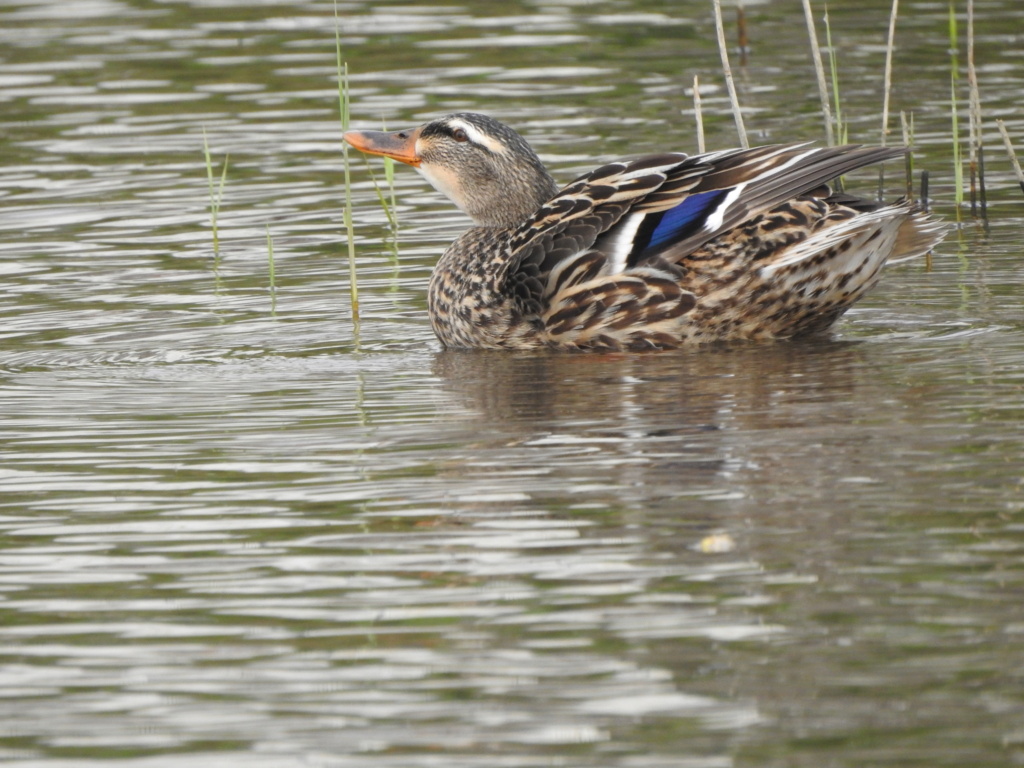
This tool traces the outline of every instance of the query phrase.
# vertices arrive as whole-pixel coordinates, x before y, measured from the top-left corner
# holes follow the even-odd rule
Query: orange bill
[[[365,153],[389,157],[401,162],[417,167],[420,163],[420,159],[416,152],[416,143],[421,129],[417,128],[393,133],[376,131],[350,131],[345,133],[343,137],[354,148]]]

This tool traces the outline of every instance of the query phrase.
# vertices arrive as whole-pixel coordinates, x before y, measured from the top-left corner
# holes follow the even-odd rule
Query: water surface
[[[1024,764],[1024,468],[1021,199],[991,120],[1001,117],[1024,148],[1019,102],[1024,14],[1013,0],[978,4],[978,59],[986,113],[989,219],[956,230],[929,262],[896,267],[828,340],[640,355],[581,356],[441,352],[426,321],[425,287],[434,259],[467,222],[411,171],[398,172],[398,245],[379,206],[364,160],[353,158],[362,324],[352,326],[342,231],[341,140],[336,114],[334,10],[329,3],[37,2],[0,5],[0,761],[21,768],[110,765],[467,767],[996,766]],[[701,75],[709,149],[736,145],[707,3],[617,2],[406,4],[349,2],[338,5],[357,127],[410,126],[447,110],[485,110],[521,128],[562,181],[615,156],[694,148],[691,77]],[[747,4],[752,50],[736,76],[755,142],[822,138],[803,19],[794,3]],[[913,114],[917,168],[929,168],[937,214],[954,221],[946,6],[901,3],[893,107]],[[888,2],[873,0],[831,10],[850,140],[877,143]],[[216,258],[212,250],[203,132],[217,165],[229,156]],[[276,260],[276,307],[267,286],[267,229]],[[901,195],[900,169],[888,170],[887,196]],[[878,185],[871,172],[850,181],[866,192]]]

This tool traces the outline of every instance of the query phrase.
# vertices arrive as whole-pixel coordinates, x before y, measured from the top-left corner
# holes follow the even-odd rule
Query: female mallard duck
[[[830,191],[825,183],[856,168],[904,156],[902,148],[818,147],[796,144],[723,151],[693,156],[677,153],[652,155],[599,167],[560,190],[526,140],[504,124],[478,113],[457,113],[397,133],[350,131],[343,138],[356,149],[411,164],[476,223],[449,247],[438,262],[429,285],[429,313],[435,333],[446,347],[595,349],[600,350],[670,348],[692,343],[741,339],[786,339],[826,330],[876,283],[887,260],[923,255],[942,239],[941,227],[905,201],[883,206]]]

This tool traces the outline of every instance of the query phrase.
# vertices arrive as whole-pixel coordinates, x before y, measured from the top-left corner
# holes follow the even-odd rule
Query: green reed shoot
[[[394,160],[389,157],[383,157],[386,180],[390,196],[389,217],[392,223],[393,231],[397,234],[398,225],[397,220],[395,176],[395,167]]]
[[[960,145],[958,107],[956,91],[957,78],[954,72],[951,78],[951,110],[953,151],[955,194],[956,214],[958,224],[961,219],[961,208],[964,202],[963,179],[962,151]]]
[[[266,226],[266,233],[268,257],[269,279],[269,288],[271,299],[271,314],[276,316],[276,297],[275,268],[273,242],[268,223]]]
[[[350,301],[353,322],[357,336],[359,325],[359,306],[352,210],[351,176],[347,142],[342,141],[345,195],[345,204],[343,218],[347,234],[350,287]],[[347,61],[343,63],[341,53],[340,22],[336,1],[334,7],[336,27],[336,57],[338,84],[339,114],[343,133],[349,129],[349,106],[350,108]]]
[[[974,0],[967,0],[967,73],[969,88],[969,155],[971,206],[972,215],[977,216],[979,199],[981,206],[981,216],[987,216],[987,204],[984,174],[984,150],[982,138],[982,112],[979,82],[975,63]]]
[[[837,55],[832,39],[828,9],[826,4],[824,15],[824,21],[826,33],[826,41],[829,52],[830,70],[833,95],[837,138],[839,144],[844,145],[848,143],[848,130],[842,116],[838,74]],[[835,182],[835,187],[840,192],[844,191],[844,177],[839,177]]]
[[[397,213],[396,200],[395,177],[395,161],[391,158],[386,156],[382,158],[384,166],[385,179],[387,183],[390,197],[389,218],[393,227],[393,231],[397,236]],[[382,130],[386,130],[386,124],[382,120]]]
[[[205,128],[203,128],[203,144],[209,190],[209,206],[211,221],[214,255],[219,259],[219,245],[218,222],[219,209],[221,204],[228,166],[228,156],[225,155],[223,166],[219,182],[215,188],[213,165]]]
[[[831,79],[834,104],[836,128],[839,144],[846,144],[848,140],[848,128],[843,122],[841,107],[836,51],[832,40],[828,10],[826,5],[824,16],[824,21],[826,33],[826,41],[829,52]]]
[[[391,196],[392,202],[389,204],[388,200],[380,186],[369,162],[364,159],[366,168],[379,201],[391,227],[393,232],[397,232],[397,221],[394,211],[393,169],[391,173]],[[387,176],[387,168],[385,168],[385,179]],[[391,158],[383,158],[392,162]]]
[[[380,186],[369,162],[366,160],[366,167],[376,194],[391,227],[393,234],[397,235],[396,193],[394,183],[394,160],[383,155],[385,179],[389,190],[390,204]],[[382,129],[386,131],[386,125],[382,124]]]

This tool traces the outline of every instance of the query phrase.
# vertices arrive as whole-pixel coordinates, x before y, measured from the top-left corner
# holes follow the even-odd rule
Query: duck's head
[[[366,153],[386,156],[416,167],[436,189],[445,195],[480,226],[509,227],[525,220],[557,192],[557,186],[533,150],[518,133],[495,119],[476,113],[457,113],[444,116],[413,129],[395,132],[353,131],[345,133],[344,139],[355,148]]]

